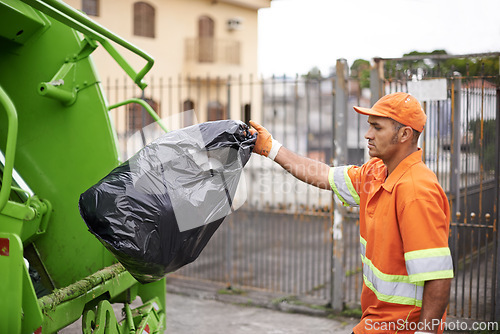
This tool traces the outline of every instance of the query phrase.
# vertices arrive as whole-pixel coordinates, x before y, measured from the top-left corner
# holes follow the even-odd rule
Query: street
[[[244,334],[248,333],[261,334],[300,334],[331,334],[350,333],[358,320],[353,318],[336,317],[332,319],[325,317],[325,313],[302,305],[277,305],[278,310],[268,308],[276,303],[271,300],[274,296],[264,292],[251,291],[247,293],[234,295],[221,293],[223,285],[185,279],[169,278],[167,285],[166,305],[167,323],[167,329],[164,333],[173,334]],[[59,331],[60,334],[81,334],[81,319],[71,325]],[[113,307],[118,320],[122,320],[121,313],[122,304],[114,304]],[[140,305],[139,297],[130,305],[134,308]]]
[[[349,322],[301,314],[296,314],[255,307],[236,305],[213,300],[209,300],[175,294],[167,294],[167,333],[178,334],[191,334],[195,333],[206,334],[218,334],[222,333],[239,334],[253,333],[258,334],[284,334],[305,333],[309,334],[336,333],[350,333],[354,324]]]

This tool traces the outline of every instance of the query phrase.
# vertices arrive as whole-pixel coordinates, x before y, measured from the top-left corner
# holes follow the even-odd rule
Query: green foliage
[[[444,50],[440,49],[430,52],[426,52],[412,51],[409,53],[403,55],[403,57],[407,56],[411,56],[428,55],[447,55],[447,52]]]
[[[283,303],[295,303],[298,301],[298,297],[294,295],[290,295],[288,296],[284,296],[276,298],[271,301],[272,304],[275,305]]]
[[[444,59],[432,58],[432,56],[447,55],[446,50],[438,49],[430,52],[412,51],[403,55],[403,57],[422,56],[431,56],[425,59],[410,60],[386,61],[384,65],[386,78],[406,77],[410,77],[417,72],[425,77],[449,77],[458,75],[461,76],[471,76],[492,77],[485,79],[492,82],[498,80],[499,70],[499,58],[495,56],[493,57],[477,57]],[[370,88],[370,61],[362,59],[356,59],[350,67],[351,77],[359,80],[361,88]],[[320,77],[319,70],[315,67],[309,72],[308,76],[310,79]]]
[[[462,58],[440,59],[432,59],[430,57],[427,59],[400,61],[387,61],[385,65],[386,71],[393,75],[397,72],[405,74],[408,74],[410,69],[421,68],[426,75],[433,74],[430,76],[452,76],[457,72],[464,76],[497,76],[499,73],[499,62],[498,57],[478,57]],[[403,57],[422,56],[447,55],[446,50],[435,50],[431,52],[425,52],[413,51],[403,55]]]
[[[232,287],[228,287],[228,288],[218,290],[217,293],[223,295],[246,295],[246,291],[236,288]]]
[[[356,78],[360,81],[360,84],[361,88],[369,88],[370,86],[370,62],[366,60],[362,59],[356,59],[351,66],[350,71],[351,69],[351,77]]]
[[[498,75],[499,71],[499,64],[498,57],[484,57],[486,58],[476,57],[478,58],[458,59],[449,59],[443,62],[443,66],[447,69],[453,69],[463,75],[472,76],[480,76],[484,75],[489,76],[494,76]]]
[[[353,308],[346,307],[341,313],[342,316],[347,317],[357,318],[361,318],[363,311],[362,313],[361,307]]]
[[[312,80],[313,79],[319,80],[322,79],[322,75],[320,69],[316,66],[312,68],[311,68],[309,72],[301,77]]]

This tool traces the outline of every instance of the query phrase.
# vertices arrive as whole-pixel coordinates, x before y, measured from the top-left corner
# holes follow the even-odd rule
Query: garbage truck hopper
[[[0,0],[0,274],[0,333],[54,333],[81,318],[83,333],[163,333],[165,326],[165,279],[149,284],[139,284],[88,230],[79,213],[77,200],[82,193],[119,164],[116,136],[109,115],[109,109],[90,55],[98,47],[103,47],[141,89],[145,88],[143,77],[153,65],[153,59],[149,55],[60,1],[54,0]],[[136,71],[116,49],[116,44],[144,59],[144,67]],[[112,303],[124,303],[125,320],[118,322],[112,307]],[[131,309],[130,304],[138,295],[143,303],[138,309]]]

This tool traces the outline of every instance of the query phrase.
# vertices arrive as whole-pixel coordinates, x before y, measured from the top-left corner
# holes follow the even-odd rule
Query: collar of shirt
[[[419,150],[411,154],[398,164],[394,171],[390,174],[382,185],[385,190],[391,193],[395,185],[399,180],[407,171],[410,167],[419,162],[422,162],[422,152],[420,148],[417,149]]]

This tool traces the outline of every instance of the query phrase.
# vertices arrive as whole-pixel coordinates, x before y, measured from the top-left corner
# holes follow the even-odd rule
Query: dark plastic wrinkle
[[[177,203],[185,201],[196,209],[207,210],[207,202],[195,198],[170,198],[171,194],[176,194],[175,189],[199,189],[203,193],[210,191],[223,194],[234,192],[238,181],[236,177],[226,180],[224,185],[209,172],[202,170],[189,155],[194,150],[200,150],[211,156],[210,152],[230,148],[220,162],[225,170],[237,175],[248,161],[255,143],[256,135],[250,135],[248,126],[238,121],[224,120],[205,123],[170,132],[142,149],[136,155],[113,170],[106,176],[80,196],[79,205],[80,213],[88,228],[137,280],[143,283],[155,281],[197,259],[202,251],[225,218],[225,216],[216,220],[181,232],[174,212],[172,199]],[[193,133],[201,134],[202,148],[199,139],[194,138]],[[231,205],[231,200],[228,195],[226,201]],[[143,191],[147,188],[153,191]]]

